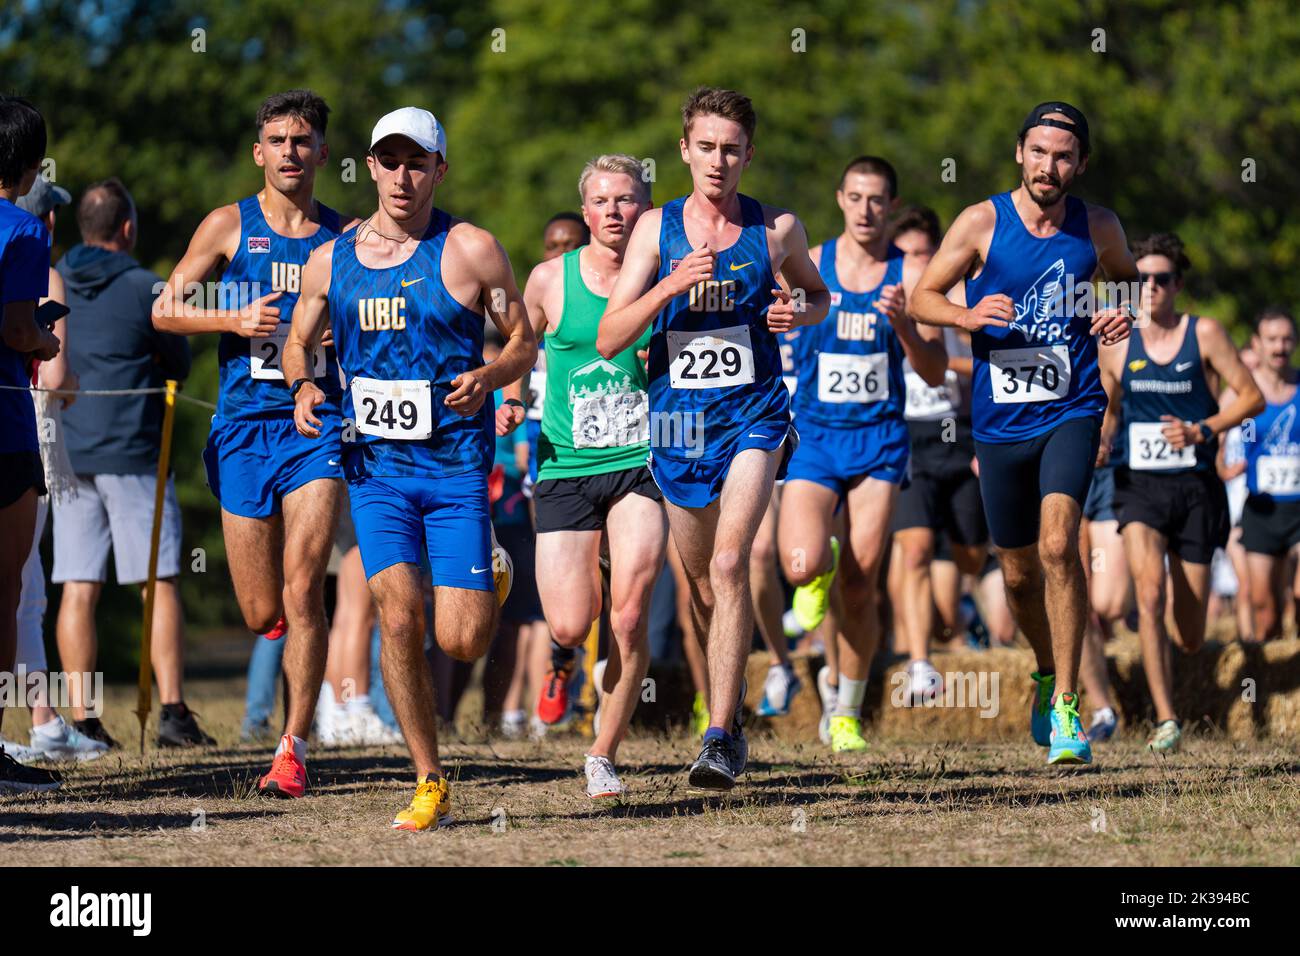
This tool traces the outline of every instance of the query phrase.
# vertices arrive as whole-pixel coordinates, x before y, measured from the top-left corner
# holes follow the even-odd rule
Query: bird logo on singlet
[[[1292,446],[1288,439],[1295,421],[1297,410],[1295,404],[1289,404],[1274,421],[1263,439],[1263,445],[1271,451],[1276,452],[1287,452]]]
[[[1039,325],[1047,321],[1059,307],[1059,301],[1062,294],[1065,264],[1063,259],[1058,258],[1031,284],[1015,307],[1015,320],[1010,324],[1010,328],[1021,332],[1030,339],[1034,338]]]

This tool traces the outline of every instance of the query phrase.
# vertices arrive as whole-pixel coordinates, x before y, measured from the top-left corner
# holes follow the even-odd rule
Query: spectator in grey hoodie
[[[84,395],[64,413],[65,435],[72,467],[77,474],[77,497],[54,506],[54,581],[64,585],[57,623],[57,639],[63,670],[70,675],[77,731],[117,747],[97,717],[87,716],[84,690],[71,675],[94,672],[97,649],[95,608],[104,583],[111,547],[119,585],[141,585],[147,580],[164,400],[160,394],[119,396]],[[83,242],[69,250],[56,267],[66,285],[70,348],[68,361],[78,373],[82,390],[158,388],[168,379],[182,380],[191,370],[186,338],[155,331],[150,314],[159,278],[130,257],[139,233],[135,206],[123,183],[113,178],[88,186],[78,205],[77,220]],[[212,744],[182,700],[183,615],[178,586],[182,526],[172,476],[168,477],[163,511],[152,634],[152,661],[162,705],[158,741],[161,746]]]

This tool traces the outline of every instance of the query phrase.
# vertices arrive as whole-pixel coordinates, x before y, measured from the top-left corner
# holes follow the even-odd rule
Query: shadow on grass
[[[26,812],[13,810],[0,812],[0,844],[112,837],[138,836],[157,831],[174,834],[190,829],[196,818],[192,813],[119,813],[76,810],[61,810],[43,807]],[[223,812],[207,817],[212,822],[235,821],[266,817],[265,810]],[[28,832],[11,832],[18,827],[26,828]]]

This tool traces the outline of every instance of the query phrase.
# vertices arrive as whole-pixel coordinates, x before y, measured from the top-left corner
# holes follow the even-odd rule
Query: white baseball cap
[[[430,153],[437,152],[446,160],[447,148],[445,132],[433,114],[426,110],[416,107],[403,107],[389,113],[382,117],[373,128],[370,148],[373,149],[376,144],[387,136],[398,135],[408,138]]]

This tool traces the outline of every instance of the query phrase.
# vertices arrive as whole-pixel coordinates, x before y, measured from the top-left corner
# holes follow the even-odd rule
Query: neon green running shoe
[[[703,693],[697,692],[694,698],[690,722],[693,735],[697,737],[703,737],[709,726],[710,715]]]
[[[806,631],[812,631],[820,625],[825,616],[829,601],[831,586],[838,568],[840,553],[840,544],[833,535],[830,539],[832,562],[830,569],[819,575],[810,582],[795,588],[792,607],[797,623]]]
[[[858,717],[844,716],[831,716],[830,722],[831,750],[836,753],[847,752],[860,752],[868,749],[868,745],[861,733],[861,721]]]
[[[1071,693],[1062,693],[1057,696],[1051,712],[1051,732],[1048,764],[1090,764],[1092,759],[1089,741],[1078,714],[1078,695]]]
[[[1158,724],[1152,736],[1147,743],[1148,749],[1155,752],[1166,753],[1174,753],[1179,747],[1181,736],[1181,728],[1179,722],[1175,720],[1167,720]]]

